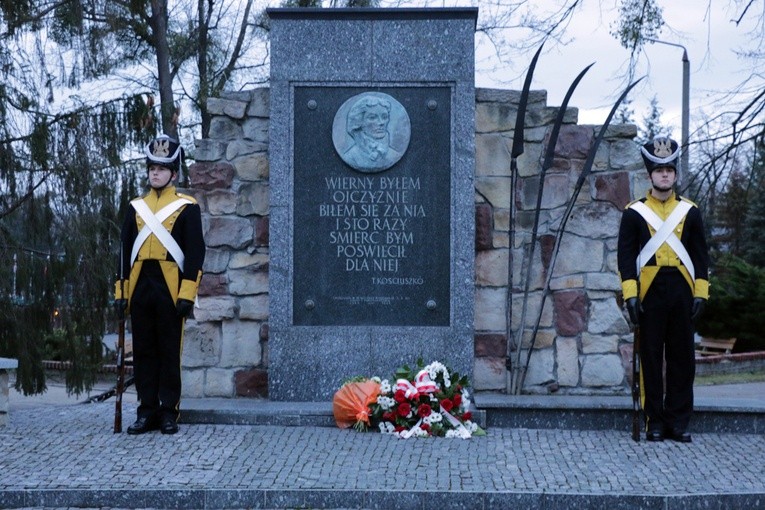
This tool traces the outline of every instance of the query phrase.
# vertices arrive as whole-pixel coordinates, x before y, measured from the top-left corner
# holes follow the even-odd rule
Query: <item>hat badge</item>
[[[654,152],[655,156],[660,157],[669,157],[672,153],[671,144],[671,140],[667,138],[659,138],[654,141]]]
[[[169,140],[156,140],[153,145],[153,149],[152,151],[155,156],[164,157],[168,157],[170,152],[169,149]]]

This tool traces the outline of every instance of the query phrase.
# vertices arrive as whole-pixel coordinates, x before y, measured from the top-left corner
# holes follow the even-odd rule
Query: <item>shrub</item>
[[[765,290],[765,269],[755,267],[736,257],[724,254],[718,261],[710,278],[710,298],[704,314],[697,325],[697,331],[702,336],[716,338],[724,338],[737,337],[737,342],[733,352],[745,352],[765,350]]]

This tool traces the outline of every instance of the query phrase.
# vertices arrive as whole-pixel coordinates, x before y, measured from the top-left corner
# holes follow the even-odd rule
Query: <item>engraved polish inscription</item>
[[[401,261],[407,257],[407,248],[415,244],[415,230],[420,231],[414,224],[420,219],[427,217],[424,206],[415,202],[416,193],[421,190],[420,178],[400,177],[325,177],[329,201],[319,205],[319,216],[335,218],[333,227],[329,232],[329,241],[335,248],[335,256],[342,260],[345,271],[376,272],[398,274]],[[373,277],[373,284],[388,281],[378,277]]]

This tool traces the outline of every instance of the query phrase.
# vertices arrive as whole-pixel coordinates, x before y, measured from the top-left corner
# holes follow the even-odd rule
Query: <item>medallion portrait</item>
[[[379,92],[366,92],[349,98],[336,112],[333,123],[332,135],[334,147],[343,161],[357,171],[364,173],[375,173],[385,171],[398,162],[407,150],[411,134],[411,126],[409,117],[404,107],[392,96]]]

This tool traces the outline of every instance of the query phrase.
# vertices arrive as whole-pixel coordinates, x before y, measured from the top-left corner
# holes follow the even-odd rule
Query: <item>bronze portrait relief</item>
[[[332,136],[335,149],[344,162],[359,172],[368,173],[377,173],[388,169],[399,161],[408,148],[411,132],[410,119],[404,107],[392,96],[379,92],[366,92],[349,98],[337,111],[334,118]]]

